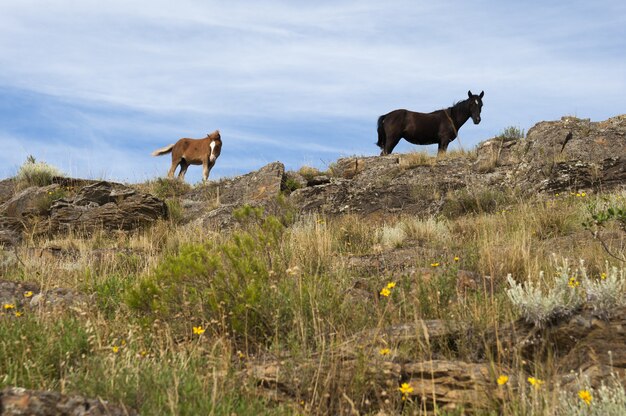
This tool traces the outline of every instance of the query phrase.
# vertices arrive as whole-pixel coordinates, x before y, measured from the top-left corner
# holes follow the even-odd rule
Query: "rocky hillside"
[[[583,190],[597,192],[623,187],[626,182],[626,114],[602,122],[566,117],[554,122],[541,122],[529,130],[526,138],[511,140],[496,138],[480,143],[475,152],[432,158],[420,153],[399,154],[380,157],[353,157],[340,159],[325,172],[304,176],[297,172],[285,172],[283,163],[275,162],[249,174],[200,186],[181,195],[185,221],[229,225],[232,210],[244,204],[263,206],[274,204],[276,196],[287,191],[289,202],[301,212],[316,212],[328,215],[406,213],[426,216],[445,213],[454,208],[449,203],[451,194],[484,192],[496,190],[514,192],[518,195],[550,194]],[[60,178],[47,187],[26,189],[14,195],[10,180],[3,181],[0,187],[0,214],[0,243],[11,244],[20,238],[19,230],[33,218],[37,219],[39,232],[89,231],[97,227],[127,230],[145,225],[167,216],[165,204],[152,196],[127,185]]]
[[[341,230],[338,241],[321,249],[307,243],[297,247],[297,238],[320,231],[305,221],[305,230],[290,235],[291,252],[302,250],[301,264],[316,256],[329,257],[338,270],[312,265],[310,273],[320,280],[324,277],[346,279],[336,303],[343,311],[380,311],[380,323],[342,334],[338,345],[320,347],[307,356],[258,350],[244,358],[240,339],[228,332],[214,334],[222,343],[233,343],[234,367],[228,373],[273,405],[286,403],[297,412],[351,414],[397,411],[410,402],[426,413],[439,409],[462,412],[502,409],[508,393],[494,388],[495,367],[522,385],[530,364],[549,358],[552,378],[563,390],[573,389],[582,374],[597,388],[615,372],[626,384],[626,309],[622,307],[601,318],[587,307],[542,329],[523,320],[486,327],[482,323],[465,327],[450,319],[415,319],[398,306],[401,323],[387,318],[379,283],[398,276],[419,285],[411,288],[410,300],[440,297],[442,290],[437,282],[450,279],[450,308],[469,309],[468,295],[499,305],[504,276],[491,276],[481,270],[455,266],[440,270],[438,262],[424,268],[415,258],[454,257],[449,248],[435,245],[436,232],[410,239],[408,244],[389,245],[369,230],[357,230],[364,218],[383,224],[407,217],[420,219],[445,218],[452,220],[474,213],[496,213],[527,199],[549,199],[559,194],[592,195],[615,193],[626,188],[626,114],[597,123],[567,116],[558,121],[540,122],[522,139],[494,138],[481,143],[474,151],[432,157],[417,153],[341,158],[325,172],[308,169],[288,173],[279,161],[245,175],[194,186],[165,180],[133,185],[55,177],[51,185],[22,188],[12,179],[0,181],[0,305],[4,305],[0,325],[12,318],[8,312],[54,314],[69,310],[92,325],[94,305],[104,305],[108,314],[111,308],[100,292],[85,292],[83,279],[95,279],[96,270],[115,270],[120,257],[132,269],[137,282],[117,283],[105,295],[113,298],[124,289],[130,294],[167,254],[171,257],[184,243],[167,243],[168,235],[202,230],[203,235],[222,234],[242,228],[241,207],[263,208],[264,216],[293,213],[304,218],[311,213],[321,227],[336,220]],[[42,414],[134,414],[141,401],[111,404],[107,401],[11,386],[0,391],[0,415]],[[271,250],[286,250],[282,242],[270,250],[270,242],[264,240],[261,257],[269,256],[267,297],[282,284],[271,276],[303,279],[304,272],[290,260],[283,271]],[[139,250],[129,243],[124,247],[82,249],[76,239],[110,238],[128,242],[134,233],[153,229],[156,236]],[[250,249],[223,244],[225,269],[213,277],[237,275],[242,269],[261,274],[265,265],[235,265],[236,257],[245,257]],[[580,236],[573,233],[572,244],[551,230],[540,238],[548,248],[580,244]],[[50,265],[64,280],[77,282],[74,288],[50,285],[57,280],[40,275]],[[151,300],[136,305],[128,300],[129,315],[146,313],[154,319]],[[400,352],[396,356],[365,361],[364,356],[376,355],[382,344]],[[175,328],[187,311],[157,318]],[[172,344],[186,345],[188,335],[171,331]],[[412,388],[402,392],[402,402],[387,398],[405,383]],[[310,388],[308,374],[315,374],[315,382],[324,394]],[[313,318],[310,331],[328,336]],[[359,235],[367,249],[359,249],[350,233]],[[623,235],[616,231],[610,237],[623,247]],[[571,227],[555,215],[555,228]],[[159,277],[166,279],[181,268],[173,268]],[[159,234],[158,227],[169,219],[167,231]],[[75,273],[86,260],[86,272]],[[140,286],[157,292],[157,286]],[[189,306],[191,296],[180,301]],[[329,396],[335,391],[343,392],[337,397]],[[510,252],[496,247],[506,257]],[[190,237],[184,244],[196,244]]]

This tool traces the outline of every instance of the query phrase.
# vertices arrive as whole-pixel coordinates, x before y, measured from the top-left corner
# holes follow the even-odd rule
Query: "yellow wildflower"
[[[528,377],[528,382],[533,386],[538,389],[544,382],[544,381],[534,377]]]
[[[587,390],[580,390],[578,393],[578,397],[584,402],[589,406],[592,400],[592,396],[591,393]]]
[[[395,287],[396,285],[396,283],[394,282],[389,282],[386,287],[388,288],[386,289],[391,289]]]
[[[383,356],[389,355],[391,352],[392,351],[388,348],[382,348],[379,350],[379,354]]]
[[[387,288],[385,287],[378,293],[382,296],[387,297],[390,295],[391,291]]]
[[[581,197],[586,197],[586,193],[585,192],[581,192]]]
[[[193,329],[193,333],[197,335],[202,335],[205,331],[205,329],[200,326],[194,326]]]
[[[431,266],[434,267],[439,267],[440,265],[440,263],[439,262],[438,262],[431,263]]]
[[[15,304],[5,303],[3,306],[4,309],[7,310],[11,310],[16,308]]]
[[[579,286],[580,284],[580,283],[575,277],[571,277],[569,280],[568,284],[571,288],[575,288]]]
[[[455,262],[457,262],[461,259],[457,256],[455,256],[454,259]]]
[[[18,311],[16,311],[15,314],[16,317],[20,317],[24,314],[22,312]]]
[[[33,292],[31,291],[27,291],[25,292],[24,293],[24,297],[29,298],[33,296]]]
[[[112,348],[112,352],[116,354],[119,352],[120,347],[118,346],[113,346]]]
[[[406,396],[414,391],[413,387],[408,383],[402,383],[400,388],[399,386],[398,390],[402,393],[402,400],[406,400]]]
[[[604,273],[601,273],[600,277],[603,281],[604,280],[607,278],[607,274],[603,272]]]
[[[508,382],[509,378],[507,375],[502,375],[497,378],[497,384],[500,385],[504,385]]]

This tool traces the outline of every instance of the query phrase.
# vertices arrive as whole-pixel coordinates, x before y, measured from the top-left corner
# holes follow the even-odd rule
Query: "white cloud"
[[[483,124],[462,129],[465,147],[512,124],[528,128],[530,123],[575,112],[584,117],[605,118],[622,111],[626,87],[624,54],[614,52],[626,49],[625,7],[618,1],[574,2],[563,5],[538,3],[466,2],[363,1],[315,2],[260,1],[256,2],[176,1],[53,1],[24,0],[3,5],[0,20],[0,86],[47,95],[77,109],[70,120],[57,120],[57,127],[70,136],[77,130],[88,136],[84,145],[68,138],[67,149],[99,148],[99,142],[107,139],[120,162],[113,172],[124,177],[138,170],[124,158],[131,143],[143,152],[184,135],[202,134],[217,127],[227,132],[234,149],[246,149],[262,157],[241,159],[241,169],[279,156],[288,142],[290,161],[320,154],[378,153],[373,145],[375,117],[400,106],[423,112],[445,107],[464,97],[466,90],[486,90]],[[338,126],[312,141],[293,140],[294,130],[275,134],[271,127],[285,123],[298,124],[303,138],[309,140],[320,122]],[[239,158],[223,155],[221,162],[234,168]],[[50,151],[45,144],[26,135],[44,153]],[[145,161],[141,166],[162,169]],[[71,163],[99,165],[95,161]]]

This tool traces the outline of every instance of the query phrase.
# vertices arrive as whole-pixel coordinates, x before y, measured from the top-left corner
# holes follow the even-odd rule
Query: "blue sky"
[[[170,163],[169,155],[154,159],[149,153],[182,137],[201,137],[220,128],[225,146],[211,175],[212,179],[245,173],[279,159],[291,170],[307,164],[322,169],[341,156],[379,154],[376,142],[376,118],[398,107],[425,112],[449,106],[466,96],[468,90],[485,93],[481,125],[466,124],[460,131],[460,145],[467,149],[513,125],[526,130],[538,122],[573,115],[598,121],[626,112],[626,1],[515,2],[491,1],[379,1],[191,1],[1,0],[0,5],[0,145],[0,178],[13,176],[29,154],[54,165],[71,176],[137,182],[165,175]],[[403,141],[395,151],[425,150],[434,153],[437,146],[412,146]],[[201,179],[201,167],[190,167],[186,179],[193,183]]]

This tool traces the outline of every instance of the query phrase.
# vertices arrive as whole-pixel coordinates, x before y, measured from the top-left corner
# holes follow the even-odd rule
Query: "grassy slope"
[[[13,386],[84,394],[130,405],[144,414],[289,414],[320,409],[339,399],[340,390],[358,405],[365,400],[367,387],[354,381],[344,389],[323,381],[330,352],[342,345],[358,351],[352,336],[363,331],[425,319],[451,319],[481,333],[518,318],[503,290],[507,272],[520,281],[537,278],[541,269],[549,273],[555,269],[555,258],[584,259],[591,275],[598,275],[614,261],[581,225],[589,216],[589,205],[610,198],[612,204],[624,205],[626,194],[599,195],[568,195],[531,199],[507,198],[508,204],[482,213],[479,194],[472,213],[456,212],[453,218],[420,218],[403,216],[373,221],[351,216],[332,218],[288,212],[281,218],[265,218],[259,210],[243,209],[236,213],[243,227],[231,233],[195,229],[169,221],[131,235],[103,233],[86,238],[71,236],[27,242],[30,247],[61,247],[75,253],[74,258],[62,260],[32,256],[25,246],[17,250],[23,263],[6,273],[9,280],[35,281],[45,288],[64,287],[95,295],[91,306],[37,313],[28,311],[18,318],[5,311],[0,319],[0,387]],[[296,391],[294,401],[279,405],[267,403],[254,385],[241,375],[246,363],[266,356],[279,357],[295,364],[309,359],[319,363],[318,369],[302,374],[304,386],[315,386],[315,391]],[[554,409],[560,402],[555,394],[532,392],[533,398],[519,392],[526,388],[523,376],[504,402],[493,406],[493,411],[538,414]],[[348,266],[350,257],[372,255],[390,259],[398,249],[414,254],[406,258],[419,272],[415,274],[356,270]],[[479,336],[452,351],[427,347],[395,350],[389,360],[419,360],[437,356],[465,360],[473,359]],[[496,291],[473,290],[462,296],[455,289],[458,268],[494,277]],[[403,405],[400,392],[391,391],[369,406],[397,413]],[[534,363],[535,373],[550,385],[550,361]],[[624,234],[615,228],[611,248],[618,253],[624,244]],[[390,282],[397,283],[388,299],[377,294]],[[437,269],[436,278],[423,279],[421,270]],[[378,363],[379,356],[364,357],[365,362]],[[497,367],[498,357],[490,358]]]

